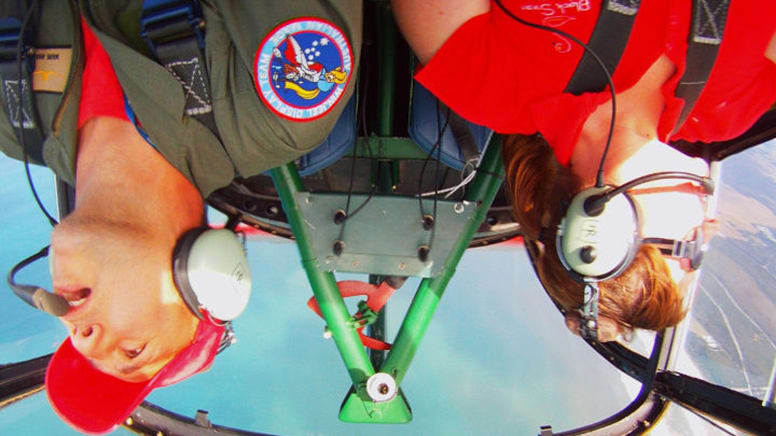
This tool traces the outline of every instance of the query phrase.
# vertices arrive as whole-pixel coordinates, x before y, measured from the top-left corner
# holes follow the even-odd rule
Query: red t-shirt
[[[84,41],[85,64],[82,79],[82,90],[79,108],[78,125],[79,130],[89,119],[99,116],[107,116],[129,121],[124,106],[123,92],[109,58],[102,45],[85,22],[82,19],[81,24]]]
[[[428,64],[416,74],[416,79],[446,104],[465,118],[503,133],[542,134],[553,147],[557,158],[564,165],[568,163],[583,123],[596,107],[611,98],[608,90],[576,96],[563,92],[583,54],[583,48],[561,36],[517,23],[491,2],[491,10],[464,23],[445,43]],[[709,142],[734,138],[749,128],[776,99],[776,64],[764,57],[765,49],[776,28],[776,2],[731,2],[724,36],[714,69],[704,90],[687,122],[676,134],[670,135],[685,102],[674,97],[675,88],[684,71],[692,3],[667,0],[643,0],[626,49],[613,76],[614,87],[619,93],[633,86],[663,53],[677,66],[677,72],[662,86],[667,105],[658,124],[658,134],[662,141],[680,139]],[[587,43],[599,15],[601,1],[586,2],[549,3],[542,0],[503,0],[504,6],[524,20],[560,29]]]

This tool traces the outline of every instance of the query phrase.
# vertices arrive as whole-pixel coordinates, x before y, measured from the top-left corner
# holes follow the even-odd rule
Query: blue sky
[[[626,378],[565,329],[561,317],[536,281],[523,249],[518,244],[467,251],[440,304],[401,386],[413,410],[413,422],[403,425],[346,424],[337,420],[338,408],[351,383],[333,343],[322,337],[324,323],[304,305],[312,294],[294,244],[275,238],[252,237],[247,248],[254,278],[253,295],[247,311],[234,323],[239,342],[218,357],[212,369],[180,384],[155,391],[148,399],[177,413],[191,416],[199,409],[208,410],[213,423],[255,431],[287,435],[434,434],[537,434],[539,426],[551,423],[556,431],[586,424],[604,418],[625,406],[632,397],[633,382],[626,391]],[[0,197],[5,201],[0,213],[0,267],[4,271],[48,242],[49,228],[30,195],[21,163],[0,157]],[[5,286],[0,298],[0,363],[9,363],[54,351],[66,334],[57,321],[22,304]],[[69,429],[53,414],[43,393],[0,409],[0,435],[23,428],[27,434],[68,434]],[[393,339],[419,281],[410,279],[388,303],[388,338]],[[35,179],[46,202],[53,204],[50,172],[36,168]],[[48,285],[47,266],[44,262],[23,273],[20,280]]]

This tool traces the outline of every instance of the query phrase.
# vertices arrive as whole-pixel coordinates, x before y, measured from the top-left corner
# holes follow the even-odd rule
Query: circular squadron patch
[[[256,88],[263,102],[277,115],[295,121],[308,121],[322,117],[341,99],[352,73],[353,64],[351,47],[343,32],[334,24],[318,18],[308,17],[287,21],[275,27],[262,41],[257,51],[254,64],[254,75],[256,82]]]

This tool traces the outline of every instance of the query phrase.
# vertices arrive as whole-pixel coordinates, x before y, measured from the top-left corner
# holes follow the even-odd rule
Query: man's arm
[[[490,0],[391,0],[395,18],[406,40],[422,64],[426,64],[449,37],[453,34],[455,30],[472,17],[490,11]]]

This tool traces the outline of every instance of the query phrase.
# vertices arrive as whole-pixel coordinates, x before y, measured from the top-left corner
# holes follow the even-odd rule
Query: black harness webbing
[[[212,100],[204,52],[204,23],[198,0],[144,0],[140,23],[141,36],[148,44],[160,64],[164,66],[183,87],[185,92],[185,114],[198,120],[218,137],[218,132],[213,113]]]
[[[700,96],[713,68],[723,36],[730,0],[695,0],[693,4],[693,16],[686,60],[686,68],[674,94],[685,101],[681,114],[675,125],[673,132],[678,131],[686,121]]]
[[[8,15],[0,19],[0,85],[5,103],[5,109],[10,123],[19,142],[26,150],[27,155],[31,162],[38,164],[44,164],[42,153],[44,137],[35,105],[31,87],[35,61],[33,46],[37,17],[33,16],[25,26],[24,20],[28,10],[26,1],[18,0],[6,6],[8,10]],[[22,44],[20,53],[17,49],[20,39]],[[21,59],[17,59],[17,55],[21,55]],[[34,15],[38,11],[31,11]]]
[[[640,0],[605,0],[590,39],[588,45],[601,59],[609,72],[613,74],[625,50],[640,4]],[[565,92],[577,95],[586,92],[599,92],[604,90],[608,83],[606,78],[599,65],[591,54],[586,50],[569,82],[566,87]]]
[[[674,128],[674,132],[678,131],[687,119],[700,96],[713,68],[722,39],[730,0],[694,0],[693,4],[691,28],[686,59],[686,69],[674,94],[685,101],[681,114]],[[596,52],[603,61],[609,72],[613,74],[625,50],[640,4],[640,0],[606,0],[588,44],[591,49]],[[586,92],[599,92],[606,88],[607,81],[595,59],[586,50],[564,92],[575,94]]]
[[[454,112],[449,111],[447,121],[451,130],[460,149],[464,162],[468,162],[477,158],[480,154],[476,141],[470,130],[466,121]],[[443,110],[447,107],[440,103],[440,110]]]

